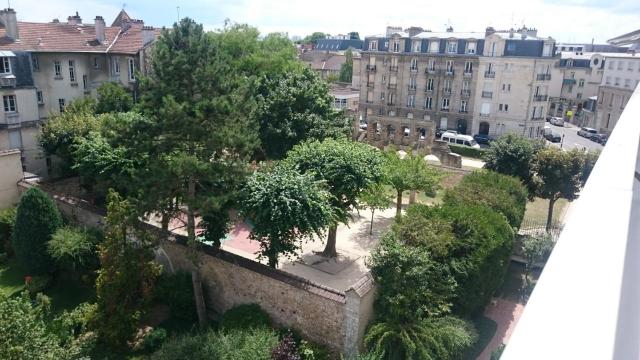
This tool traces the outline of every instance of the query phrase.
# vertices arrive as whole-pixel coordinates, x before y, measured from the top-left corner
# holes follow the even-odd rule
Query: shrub
[[[11,243],[11,237],[14,229],[16,218],[16,208],[13,207],[0,210],[0,253],[4,252],[10,255],[12,254]]]
[[[486,150],[479,148],[474,148],[467,146],[453,144],[449,144],[451,152],[458,154],[465,157],[469,157],[478,159],[482,159]]]
[[[184,271],[178,271],[174,273],[169,273],[164,271],[159,278],[154,291],[154,300],[160,302],[169,306],[171,313],[171,317],[175,319],[187,322],[192,322],[196,320],[197,316],[194,301],[193,288],[191,280],[191,274]]]
[[[484,154],[485,168],[491,170],[507,175],[518,177],[523,181],[530,191],[534,189],[533,177],[533,164],[536,153],[544,147],[543,143],[530,140],[522,136],[513,134],[507,134],[493,141]]]
[[[497,173],[492,171],[485,170],[483,171],[476,171],[464,177],[458,185],[445,194],[444,201],[445,205],[467,206],[480,205],[484,204],[501,213],[506,217],[510,225],[516,229],[520,227],[525,211],[528,198],[528,193],[526,188],[517,178]]]
[[[28,276],[25,280],[25,288],[30,294],[34,295],[42,292],[47,289],[51,282],[51,277],[48,275],[37,275],[35,276]]]
[[[272,349],[271,356],[271,360],[302,360],[301,356],[298,351],[296,344],[291,333],[286,334],[280,342],[276,347]]]
[[[307,340],[300,339],[298,343],[298,350],[302,359],[305,360],[327,360],[331,358],[328,350],[323,346],[305,341]]]
[[[241,304],[226,311],[223,315],[220,326],[223,331],[228,331],[236,329],[267,328],[271,326],[271,320],[268,314],[257,304]]]
[[[451,229],[456,241],[446,244],[449,253],[438,260],[444,265],[448,266],[457,284],[456,295],[453,302],[455,311],[462,315],[471,315],[481,312],[502,283],[508,266],[513,244],[514,232],[504,216],[485,206],[452,205],[433,208],[423,205],[412,205],[407,212],[407,217],[422,217],[428,221],[439,221],[443,219],[451,223]],[[433,236],[432,241],[450,241],[448,236]],[[430,246],[445,247],[436,244]]]
[[[13,247],[17,260],[29,274],[41,274],[51,270],[52,260],[47,252],[46,245],[53,234],[62,224],[62,219],[57,209],[50,198],[38,188],[31,188],[24,193],[21,198],[17,210],[15,227],[12,242]]]
[[[72,310],[71,311],[65,310],[60,315],[53,319],[49,326],[51,330],[61,338],[66,339],[70,339],[75,338],[89,331],[89,324],[95,315],[96,304],[82,303]]]
[[[86,229],[67,226],[57,230],[47,244],[48,253],[60,266],[68,270],[73,271],[93,270],[97,268],[99,264],[97,253],[97,245],[100,240],[100,236],[99,232]]]
[[[154,329],[145,336],[142,343],[142,350],[147,351],[153,351],[159,348],[165,341],[167,337],[167,331],[163,328],[159,327]]]

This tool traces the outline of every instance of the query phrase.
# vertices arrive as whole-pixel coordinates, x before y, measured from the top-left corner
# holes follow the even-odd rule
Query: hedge
[[[479,148],[475,148],[463,145],[449,144],[451,152],[458,154],[465,157],[469,157],[473,158],[482,159],[484,154],[486,150]]]
[[[485,204],[494,210],[504,215],[511,226],[516,229],[519,228],[523,219],[528,199],[528,192],[526,188],[519,179],[487,170],[476,171],[464,177],[460,183],[452,189],[446,192],[444,199],[444,205],[453,205],[468,206]]]

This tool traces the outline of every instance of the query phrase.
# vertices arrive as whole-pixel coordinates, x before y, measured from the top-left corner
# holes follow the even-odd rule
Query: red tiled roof
[[[95,28],[93,24],[72,25],[65,23],[44,23],[18,22],[19,41],[15,41],[6,37],[6,32],[4,28],[0,28],[0,50],[44,52],[102,52],[129,54],[135,54],[143,47],[142,22],[134,22],[124,28],[116,27],[105,27],[105,41],[101,45],[96,39]],[[156,29],[157,36],[160,29]]]

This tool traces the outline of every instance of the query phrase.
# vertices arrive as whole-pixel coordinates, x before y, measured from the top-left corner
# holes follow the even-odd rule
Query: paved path
[[[485,311],[485,316],[493,320],[497,323],[497,329],[493,338],[477,359],[480,360],[489,360],[492,352],[502,344],[507,344],[512,333],[524,309],[524,305],[500,298],[495,298],[493,303],[489,305]]]

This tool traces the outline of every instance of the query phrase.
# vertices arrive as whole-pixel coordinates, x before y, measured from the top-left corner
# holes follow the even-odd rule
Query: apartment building
[[[515,132],[533,137],[541,133],[548,104],[548,95],[554,59],[554,40],[550,38],[538,38],[536,29],[523,29],[507,31],[497,31],[490,27],[484,32],[454,32],[451,27],[445,32],[431,32],[415,27],[405,30],[389,26],[385,34],[366,37],[360,67],[360,110],[368,124],[367,141],[378,145],[392,143],[399,145],[412,145],[424,139],[427,147],[433,140],[436,128],[455,130],[464,134],[483,134],[498,135],[508,132]]]
[[[49,23],[18,22],[16,11],[12,9],[5,9],[0,12],[0,61],[2,65],[0,72],[0,94],[3,98],[3,112],[0,116],[0,150],[21,149],[24,170],[45,176],[51,168],[38,145],[39,126],[49,115],[63,112],[65,106],[75,99],[84,96],[96,96],[96,89],[103,83],[109,81],[117,82],[129,88],[135,96],[136,86],[135,74],[146,62],[149,47],[160,30],[144,25],[143,21],[130,18],[125,11],[120,12],[111,26],[107,26],[102,16],[96,16],[93,24],[84,24],[78,13],[68,17],[67,22],[61,22],[56,19]]]
[[[597,101],[597,110],[593,127],[602,133],[608,134],[613,130],[631,95],[640,82],[640,56],[634,52],[625,54],[608,54],[605,61],[603,78],[598,90]]]

